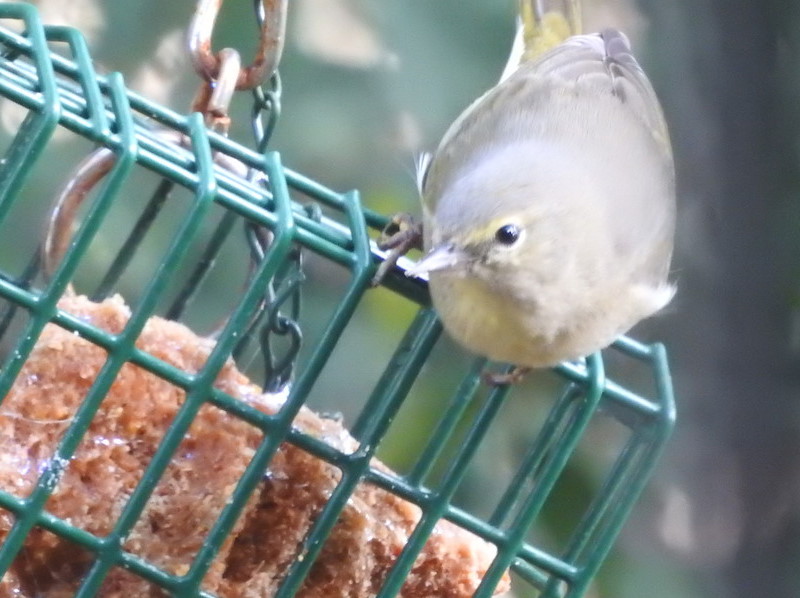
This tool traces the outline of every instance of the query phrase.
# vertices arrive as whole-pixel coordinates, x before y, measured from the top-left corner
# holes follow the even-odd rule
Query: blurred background
[[[591,592],[599,598],[713,598],[800,595],[800,210],[799,120],[800,80],[800,4],[773,0],[583,0],[585,29],[615,26],[627,32],[663,103],[671,131],[678,171],[679,223],[674,275],[680,292],[668,312],[634,329],[633,337],[667,344],[674,374],[679,417],[678,427],[654,476]],[[291,0],[287,44],[281,68],[284,107],[269,147],[280,151],[286,165],[338,191],[358,189],[367,208],[383,213],[419,211],[413,177],[415,153],[435,147],[446,128],[464,107],[497,80],[507,57],[514,26],[514,0]],[[121,71],[132,90],[184,113],[199,82],[188,62],[183,40],[194,2],[71,0],[38,0],[45,23],[74,25],[87,37],[100,72]],[[315,407],[351,416],[371,383],[372,367],[392,352],[381,336],[396,337],[413,315],[414,307],[379,290],[344,342],[364,357],[363,372],[326,377],[326,392]],[[256,39],[251,2],[228,0],[214,39],[216,49],[230,44],[249,57]],[[523,404],[510,409],[505,433],[492,440],[497,461],[514,450],[520,419],[536,419],[536,407]],[[232,139],[249,143],[248,99],[234,105]],[[42,180],[62,182],[69,168],[64,142]],[[20,122],[13,106],[0,104],[0,124],[9,136]],[[396,467],[403,459],[403,444],[390,438],[381,456]],[[436,406],[423,401],[399,419],[420,424]],[[594,483],[590,457],[584,469],[573,474],[575,487]],[[437,363],[468,361],[456,346],[448,345]],[[447,388],[455,377],[445,372],[432,377],[431,387]],[[333,275],[318,267],[315,285],[336,284]],[[307,292],[308,317],[313,321],[318,298]],[[559,508],[547,513],[555,530],[559,524]],[[492,477],[485,472],[476,476],[475,489]],[[226,294],[208,294],[209,303]],[[545,378],[529,384],[547,387]],[[135,279],[127,282],[134,296]]]

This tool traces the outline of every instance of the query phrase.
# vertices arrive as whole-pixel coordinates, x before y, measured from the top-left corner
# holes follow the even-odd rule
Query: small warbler
[[[540,1],[520,0],[520,22],[511,57],[500,82],[469,106],[452,124],[433,155],[423,159],[418,174],[423,210],[422,230],[427,254],[405,273],[416,276],[427,274],[434,304],[448,333],[474,353],[520,366],[510,379],[494,379],[499,382],[513,381],[524,371],[584,356],[600,349],[669,302],[676,290],[668,280],[675,224],[674,166],[666,124],[652,85],[632,54],[627,37],[613,29],[587,35],[572,35],[579,27],[576,0],[562,0],[561,10],[543,10]]]

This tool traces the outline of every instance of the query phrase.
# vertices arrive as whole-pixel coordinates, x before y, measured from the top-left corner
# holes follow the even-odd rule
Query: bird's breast
[[[530,352],[532,340],[530,320],[535,317],[535,306],[521,304],[509,294],[487,285],[484,281],[465,275],[437,272],[430,275],[430,289],[434,304],[448,332],[458,341],[472,351],[498,361],[516,362],[519,355]]]

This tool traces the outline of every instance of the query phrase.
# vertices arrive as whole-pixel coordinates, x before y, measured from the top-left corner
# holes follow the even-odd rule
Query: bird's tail
[[[510,57],[501,78],[501,82],[517,69],[521,63],[533,60],[543,53],[562,42],[571,36],[581,33],[580,0],[518,0],[519,8],[518,27]]]

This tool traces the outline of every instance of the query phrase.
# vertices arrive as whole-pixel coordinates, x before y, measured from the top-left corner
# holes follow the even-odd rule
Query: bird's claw
[[[394,215],[382,232],[377,244],[381,250],[388,250],[385,260],[381,263],[371,281],[372,286],[378,286],[387,274],[396,264],[398,260],[412,249],[422,249],[422,224],[414,219],[410,214],[400,213]]]
[[[515,366],[510,372],[494,372],[487,370],[482,373],[482,379],[485,384],[495,387],[509,385],[519,384],[531,370],[533,368],[520,366]]]

